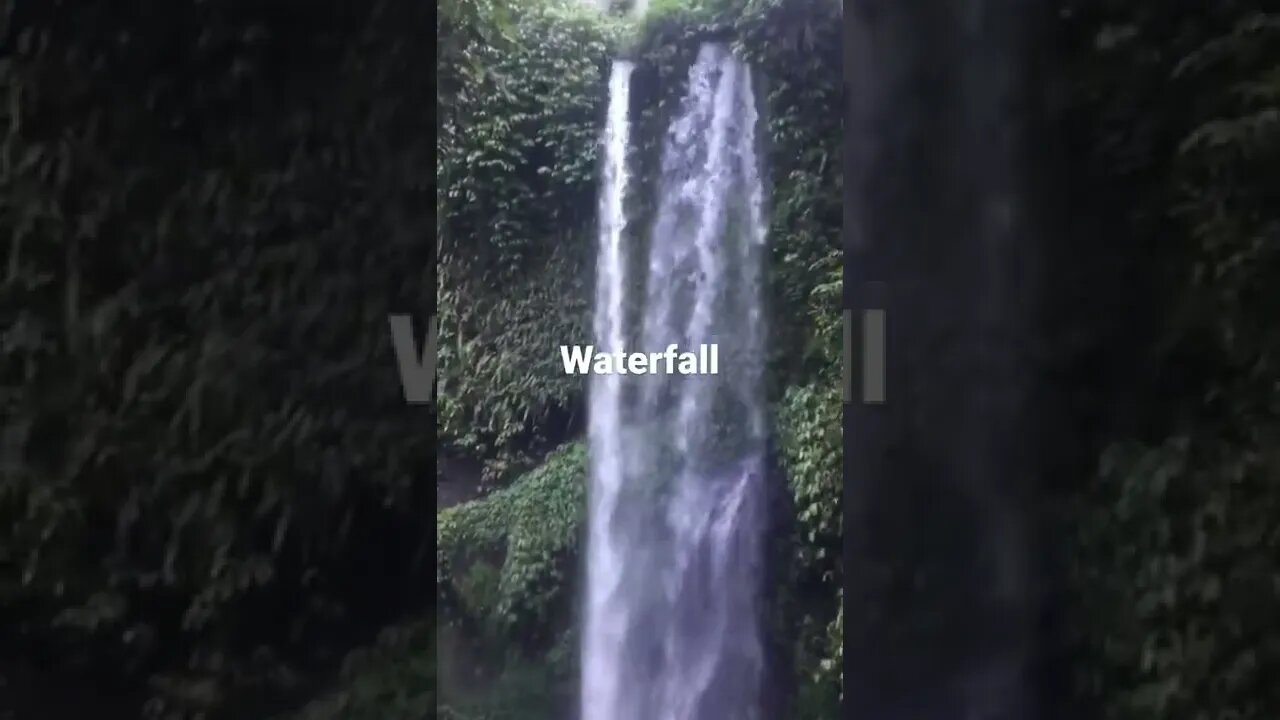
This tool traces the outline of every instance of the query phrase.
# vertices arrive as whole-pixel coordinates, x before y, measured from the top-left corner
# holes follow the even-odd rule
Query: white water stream
[[[760,623],[765,423],[761,384],[764,332],[760,276],[766,235],[756,142],[757,111],[749,68],[720,44],[706,44],[691,69],[685,99],[665,138],[656,215],[648,239],[641,327],[628,333],[628,226],[625,208],[630,188],[628,157],[631,62],[616,61],[611,71],[600,210],[594,332],[599,350],[660,351],[673,342],[684,348],[716,342],[723,360],[720,375],[593,376],[590,391],[590,483],[580,720],[757,720],[765,665]],[[628,337],[638,337],[640,347],[626,347]]]

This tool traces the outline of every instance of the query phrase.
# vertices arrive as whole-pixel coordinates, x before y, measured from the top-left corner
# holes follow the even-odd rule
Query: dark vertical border
[[[432,143],[431,160],[433,171],[431,189],[433,208],[431,215],[434,224],[430,233],[431,254],[430,263],[430,287],[429,312],[435,327],[435,335],[439,336],[438,300],[439,296],[439,266],[440,242],[438,231],[440,224],[437,214],[440,208],[437,198],[440,190],[437,186],[440,177],[439,166],[439,134],[442,115],[439,98],[440,24],[438,2],[432,2],[430,12],[435,25],[437,37],[433,52],[435,61],[430,71],[433,114],[433,122],[429,131]],[[439,498],[437,491],[440,474],[440,449],[438,427],[438,348],[432,347],[437,354],[433,363],[434,373],[430,408],[429,433],[432,450],[433,476],[430,509],[434,526],[439,510]],[[439,636],[439,587],[432,592],[429,613],[434,620],[427,652],[432,655],[429,691],[433,704],[433,715],[440,715],[440,670],[441,664]],[[436,542],[437,533],[433,532],[430,548],[431,564],[435,566],[438,556]]]
[[[851,269],[852,247],[852,217],[855,171],[851,136],[857,121],[853,111],[852,100],[854,93],[850,80],[853,57],[854,37],[852,16],[854,3],[844,0],[843,66],[845,114],[843,146],[844,207],[842,240],[843,250],[843,273],[842,312],[844,327],[844,342],[843,353],[844,411],[842,415],[843,458],[842,537],[842,557],[845,567],[842,573],[842,613],[847,619],[850,593],[847,567],[850,554],[848,530],[851,526],[849,489],[851,445],[850,414],[847,406],[853,395],[851,384],[853,375],[850,365],[853,308],[849,289],[852,285]],[[847,717],[849,686],[847,679],[848,634],[845,630],[842,635],[841,704],[841,717]]]
[[[903,392],[902,363],[894,359],[901,356],[900,330],[887,271],[893,259],[891,249],[876,243],[868,223],[871,211],[891,195],[876,177],[885,132],[901,130],[887,126],[878,118],[886,86],[893,84],[885,75],[901,69],[876,66],[875,59],[886,54],[876,46],[892,44],[876,23],[885,11],[879,0],[846,0],[844,7],[844,85],[845,89],[844,160],[844,316],[846,325],[845,372],[849,382],[843,416],[844,459],[843,528],[843,717],[865,718],[873,688],[866,685],[871,674],[858,671],[861,662],[873,662],[859,622],[867,594],[859,589],[867,576],[860,569],[871,548],[867,518],[869,480],[884,475],[888,437],[897,398]],[[885,334],[879,339],[867,336],[881,320]]]
[[[843,461],[842,538],[843,578],[842,612],[844,616],[841,717],[852,717],[851,695],[857,691],[850,681],[851,644],[849,630],[855,589],[850,586],[850,563],[856,552],[856,496],[853,491],[857,469],[853,461],[856,451],[855,430],[866,423],[859,419],[855,404],[861,394],[858,385],[862,373],[855,346],[860,329],[857,322],[858,304],[854,289],[865,276],[860,249],[866,244],[857,220],[861,215],[859,192],[864,182],[858,168],[865,166],[860,161],[870,150],[864,143],[868,137],[865,119],[856,100],[865,90],[865,77],[859,73],[859,58],[866,56],[860,41],[857,17],[864,4],[856,0],[845,0],[843,63],[845,114],[843,146],[844,150],[843,281],[844,364]]]

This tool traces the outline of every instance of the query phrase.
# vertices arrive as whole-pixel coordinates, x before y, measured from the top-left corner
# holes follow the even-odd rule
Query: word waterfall
[[[703,345],[695,352],[678,352],[678,346],[671,344],[664,352],[644,353],[628,353],[620,350],[611,353],[595,352],[594,346],[580,347],[560,346],[561,354],[566,374],[644,374],[649,373],[718,374],[718,347],[714,345]]]
[[[750,69],[721,44],[705,44],[689,72],[687,93],[665,135],[653,217],[637,233],[624,213],[631,182],[627,164],[632,63],[613,63],[605,136],[592,353],[620,356],[627,344],[649,356],[673,356],[676,348],[717,348],[716,372],[592,372],[590,379],[590,480],[585,615],[582,638],[581,720],[760,720],[766,664],[761,629],[767,423],[762,391],[764,321],[761,272],[766,236],[756,142],[757,110]],[[643,297],[627,297],[634,288],[642,288]]]

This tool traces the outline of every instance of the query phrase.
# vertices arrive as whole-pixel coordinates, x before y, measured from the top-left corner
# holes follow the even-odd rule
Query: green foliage
[[[1094,621],[1084,633],[1098,661],[1083,676],[1085,691],[1103,700],[1107,719],[1189,718],[1209,716],[1271,717],[1280,705],[1280,695],[1269,681],[1280,668],[1280,619],[1273,610],[1280,601],[1280,494],[1275,491],[1280,469],[1273,449],[1262,453],[1231,444],[1180,437],[1156,447],[1116,446],[1104,459],[1101,481],[1089,512],[1082,517],[1076,579]],[[1267,430],[1273,448],[1277,425]]]
[[[633,195],[630,199],[631,251],[641,253],[654,209],[662,144],[700,43],[709,40],[729,41],[755,65],[762,117],[766,180],[772,199],[769,303],[776,347],[805,349],[794,362],[780,353],[769,367],[778,396],[789,386],[782,418],[784,450],[802,520],[795,546],[802,560],[802,593],[813,595],[801,643],[812,718],[826,715],[839,686],[837,605],[839,580],[840,417],[837,378],[839,364],[841,87],[829,68],[840,66],[839,4],[831,2],[677,2],[658,2],[628,28],[615,20],[529,11],[516,22],[511,44],[480,58],[473,90],[458,96],[451,111],[457,125],[440,138],[448,175],[441,249],[441,439],[488,463],[490,481],[529,465],[543,445],[557,441],[557,415],[577,408],[583,387],[551,365],[559,358],[548,342],[587,338],[587,291],[594,249],[596,140],[602,128],[607,63],[619,45],[633,61]],[[582,513],[582,449],[576,446],[501,490],[439,514],[439,586],[449,622],[486,647],[527,646],[526,658],[538,658],[556,639],[573,583],[568,576]],[[519,668],[519,662],[498,654],[491,667]],[[506,681],[500,672],[485,685],[495,690]]]
[[[343,664],[340,688],[310,703],[295,714],[290,715],[290,720],[421,720],[434,714],[437,706],[436,687],[436,654],[434,624],[428,621],[418,621],[385,629],[371,647],[351,652]]]
[[[386,314],[440,307],[440,440],[486,462],[489,480],[512,476],[573,432],[583,387],[559,371],[554,343],[585,337],[605,71],[625,25],[572,2],[453,0],[442,5],[384,2],[328,5],[181,0],[120,8],[112,3],[25,3],[0,73],[0,411],[6,417],[0,459],[0,614],[15,642],[104,677],[150,688],[149,717],[251,717],[331,675],[333,660],[405,608],[419,611],[427,531],[421,517],[431,456],[421,412],[404,406],[386,333]],[[770,80],[771,182],[784,200],[774,218],[776,315],[817,312],[815,288],[832,287],[837,216],[826,211],[839,133],[799,128],[829,122],[839,93],[803,91],[828,75],[806,76],[831,50],[831,13],[726,3],[656,6],[642,26],[637,52],[665,79],[682,77],[698,40],[716,33],[741,39]],[[519,699],[564,673],[571,641],[558,620],[569,603],[583,502],[584,451],[574,444],[510,487],[440,515],[438,588],[451,619],[538,646],[533,668],[511,665],[503,681]],[[432,701],[433,632],[419,623],[391,629],[370,651],[354,654],[339,690],[305,709],[305,718],[421,717]],[[423,125],[431,113],[425,18],[435,7],[439,48],[438,166],[434,178]],[[799,330],[815,367],[830,368],[825,331]],[[501,717],[499,709],[465,708],[473,717]],[[425,194],[438,187],[434,227]],[[656,91],[668,98],[680,92],[678,80]],[[438,235],[438,279],[430,237]]]
[[[1173,216],[1184,224],[1195,246],[1185,313],[1212,328],[1211,337],[1227,371],[1208,388],[1208,400],[1225,399],[1232,414],[1276,413],[1276,379],[1280,374],[1274,355],[1280,348],[1280,331],[1275,322],[1280,305],[1274,286],[1280,275],[1280,189],[1272,178],[1280,155],[1280,50],[1280,15],[1255,14],[1243,18],[1224,34],[1210,38],[1176,65],[1172,74],[1189,82],[1218,85],[1214,92],[1205,94],[1193,119],[1199,123],[1180,141],[1176,164],[1182,188]]]
[[[404,407],[385,328],[388,312],[430,307],[432,279],[428,204],[430,150],[417,126],[432,111],[419,87],[427,13],[381,2],[333,14],[288,5],[269,12],[235,2],[147,2],[127,10],[102,3],[25,3],[13,29],[16,45],[0,65],[0,344],[0,469],[0,616],[16,647],[30,647],[88,672],[153,688],[148,717],[253,715],[252,707],[229,708],[232,696],[293,688],[350,634],[387,619],[385,609],[344,617],[373,585],[398,586],[418,571],[412,554],[430,541],[419,518],[432,451],[422,435],[423,414]],[[349,558],[390,545],[405,551],[373,562],[380,580],[367,585]]]
[[[454,127],[447,127],[438,149],[448,182],[441,189],[445,199],[445,232],[441,240],[440,261],[458,264],[470,273],[463,279],[490,283],[509,279],[531,260],[544,257],[562,230],[589,227],[594,214],[596,146],[605,93],[602,75],[609,53],[607,27],[585,10],[574,12],[553,3],[531,3],[522,9],[510,47],[483,46],[475,52],[482,71],[449,102]]]
[[[541,444],[558,442],[583,393],[582,380],[562,373],[556,344],[588,339],[587,319],[594,231],[597,143],[606,94],[604,75],[614,26],[578,3],[532,2],[521,5],[507,44],[474,47],[464,61],[476,64],[466,84],[444,102],[449,111],[437,145],[440,177],[439,438],[444,443],[488,462],[487,479],[499,479],[529,465]]]
[[[585,506],[585,448],[577,442],[553,453],[543,465],[508,486],[477,500],[446,509],[437,515],[437,582],[446,599],[455,594],[472,601],[450,609],[469,619],[478,620],[507,639],[521,638],[532,643],[551,637],[554,614],[568,599],[566,573],[575,561]],[[500,570],[490,592],[474,593],[476,564],[495,561]]]
[[[442,197],[440,268],[440,436],[443,441],[487,462],[487,480],[498,480],[532,464],[541,448],[562,438],[582,398],[581,381],[560,372],[552,339],[587,338],[587,297],[594,234],[597,146],[606,96],[604,78],[611,51],[620,39],[620,23],[592,13],[545,3],[528,3],[502,45],[490,49],[478,44],[465,58],[478,68],[463,88],[448,98],[449,117],[439,139]],[[774,85],[769,97],[770,156],[785,159],[770,167],[778,198],[774,250],[778,257],[774,285],[777,317],[790,317],[807,303],[815,278],[838,266],[839,186],[839,131],[839,85],[819,80],[822,63],[840,63],[838,34],[832,22],[840,6],[830,3],[800,3],[788,13],[785,2],[760,6],[747,15],[735,4],[656,3],[636,27],[633,53],[637,58],[637,185],[652,190],[661,141],[699,41],[728,32],[737,34]],[[778,323],[788,346],[814,347],[805,330]],[[645,227],[652,200],[633,211],[633,227]]]
[[[843,619],[841,612],[842,575],[841,568],[843,469],[842,399],[839,386],[833,383],[827,386],[805,386],[789,390],[778,414],[783,461],[791,486],[796,523],[795,552],[798,560],[795,580],[798,586],[819,602],[807,604],[812,608],[802,618],[797,650],[803,671],[802,686],[804,693],[830,696],[839,692],[842,682]]]
[[[780,410],[779,417],[784,463],[793,493],[797,523],[801,534],[800,562],[805,571],[825,582],[837,579],[842,517],[840,502],[843,491],[843,438],[841,421],[843,408],[839,386],[805,386],[789,390]]]
[[[839,334],[831,331],[839,322],[839,280],[843,271],[841,241],[843,222],[843,140],[844,96],[840,73],[832,70],[843,66],[843,5],[831,0],[769,0],[750,3],[734,24],[737,48],[757,69],[764,98],[762,116],[767,124],[767,141],[764,147],[770,192],[770,285],[772,365],[776,382],[782,385],[803,383],[806,379],[836,366]],[[810,323],[789,322],[789,318],[812,317]]]
[[[501,720],[518,717],[555,717],[555,708],[572,676],[574,648],[571,614],[576,587],[571,574],[576,568],[585,510],[586,451],[582,443],[572,443],[552,453],[541,466],[485,497],[444,510],[437,515],[437,581],[441,604],[439,618],[451,641],[450,652],[442,656],[441,716],[461,720]],[[475,674],[484,680],[477,687]]]
[[[646,9],[644,16],[634,23],[632,30],[632,37],[627,47],[634,53],[638,45],[640,53],[645,49],[652,49],[663,43],[654,41],[660,37],[665,40],[692,32],[699,32],[717,21],[717,15],[708,3],[697,0],[653,0]]]
[[[1129,217],[1140,242],[1160,234],[1153,262],[1169,266],[1171,307],[1161,365],[1169,366],[1188,356],[1200,358],[1199,366],[1182,371],[1187,381],[1160,405],[1171,408],[1165,441],[1115,444],[1104,456],[1099,476],[1080,500],[1072,564],[1081,604],[1076,622],[1082,654],[1080,693],[1106,718],[1131,719],[1277,716],[1280,698],[1269,679],[1280,669],[1280,624],[1274,611],[1280,586],[1280,468],[1276,455],[1279,402],[1274,284],[1280,279],[1280,206],[1273,177],[1280,150],[1280,18],[1225,3],[1211,9],[1175,13],[1130,8],[1110,18],[1094,42],[1099,65],[1112,68],[1115,83],[1129,83],[1126,94],[1101,103],[1100,117],[1127,130],[1110,136],[1099,151],[1127,181],[1139,179],[1146,190]],[[1170,99],[1155,112],[1134,100],[1152,98],[1151,87]]]

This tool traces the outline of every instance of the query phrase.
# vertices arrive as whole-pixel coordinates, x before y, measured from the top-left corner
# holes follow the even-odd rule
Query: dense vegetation
[[[1157,342],[1141,359],[1147,379],[1137,394],[1144,413],[1131,437],[1117,438],[1101,459],[1098,476],[1076,498],[1081,511],[1071,518],[1076,542],[1070,554],[1082,606],[1076,620],[1084,650],[1079,689],[1098,718],[1275,717],[1280,711],[1280,692],[1273,680],[1280,665],[1280,473],[1277,413],[1280,409],[1279,333],[1280,222],[1280,15],[1258,12],[1256,3],[1226,2],[1191,10],[1140,3],[1102,3],[1082,8],[1069,22],[1083,46],[1073,48],[1073,120],[1089,155],[1084,172],[1119,199],[1112,242],[1133,244],[1155,281]]]
[[[572,698],[575,600],[583,516],[584,468],[578,440],[584,383],[559,369],[555,342],[587,342],[595,240],[596,166],[610,60],[622,54],[634,60],[636,195],[630,211],[634,227],[648,226],[661,144],[699,44],[712,39],[731,42],[760,69],[768,134],[772,221],[769,305],[774,318],[809,318],[808,322],[773,322],[778,346],[806,351],[774,358],[771,380],[787,469],[799,515],[795,538],[776,538],[801,558],[788,585],[802,588],[791,600],[803,629],[799,651],[809,717],[830,717],[838,691],[837,637],[830,628],[838,608],[840,455],[837,322],[840,291],[840,84],[827,69],[840,66],[839,5],[829,0],[768,2],[750,5],[659,4],[634,21],[608,16],[580,4],[530,0],[511,19],[475,10],[503,40],[480,40],[441,62],[476,75],[454,95],[442,95],[447,127],[441,134],[440,452],[480,461],[479,483],[492,494],[439,512],[438,536],[442,713],[459,718],[527,717],[531,707],[560,708]],[[536,469],[530,470],[550,448],[563,444]]]
[[[436,712],[455,720],[553,717],[574,681],[573,608],[583,489],[582,386],[559,372],[546,341],[587,332],[599,136],[609,58],[621,53],[637,59],[638,158],[645,167],[699,40],[727,39],[752,61],[763,81],[771,210],[770,304],[775,347],[804,352],[771,358],[769,393],[794,511],[788,630],[796,657],[796,718],[829,718],[840,675],[838,315],[841,172],[840,8],[830,0],[659,2],[638,22],[551,0],[455,0],[433,3],[182,0],[48,2],[0,0],[0,645],[0,717],[420,719]],[[1138,359],[1148,380],[1135,390],[1138,422],[1104,430],[1110,449],[1053,501],[1071,538],[1074,697],[1080,716],[1138,720],[1280,716],[1280,581],[1280,365],[1280,293],[1280,18],[1236,1],[1187,6],[1099,0],[1065,10],[1051,32],[1067,41],[1055,97],[1073,158],[1071,179],[1113,244],[1141,257],[1160,341]],[[385,324],[388,312],[426,313],[439,304],[439,414],[403,403]],[[431,479],[435,421],[442,453],[477,465],[476,477]],[[465,482],[477,499],[429,514],[433,484]],[[438,65],[428,55],[430,9],[437,9]]]
[[[0,223],[5,269],[0,275],[0,408],[4,429],[0,466],[0,674],[7,680],[0,694],[18,718],[47,717],[64,705],[71,716],[168,717],[263,717],[315,692],[354,644],[368,642],[381,626],[430,603],[430,477],[433,454],[430,413],[404,404],[387,331],[388,312],[428,312],[432,302],[430,88],[426,75],[430,8],[399,2],[337,4],[322,14],[309,3],[165,2],[8,3],[0,71]],[[68,697],[64,687],[105,688]]]

